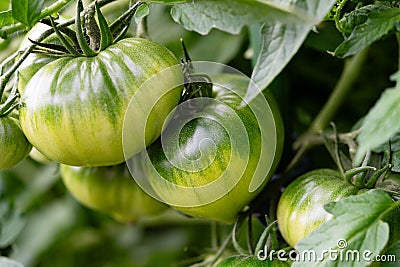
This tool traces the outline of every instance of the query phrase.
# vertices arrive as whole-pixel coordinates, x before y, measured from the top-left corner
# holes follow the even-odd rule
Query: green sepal
[[[77,11],[76,17],[75,19],[76,31],[78,42],[82,51],[85,56],[89,57],[97,55],[97,53],[91,49],[87,42],[83,31],[83,27],[81,22],[81,18],[80,14],[83,10],[83,5],[82,0],[78,0]]]
[[[57,27],[51,15],[50,18],[51,25],[60,41],[61,41],[65,48],[71,55],[76,57],[81,56],[83,55],[79,53],[62,34]]]
[[[101,11],[97,2],[96,0],[95,4],[98,20],[100,31],[101,40],[100,45],[100,51],[105,49],[107,47],[113,43],[113,37],[110,29],[108,24]]]

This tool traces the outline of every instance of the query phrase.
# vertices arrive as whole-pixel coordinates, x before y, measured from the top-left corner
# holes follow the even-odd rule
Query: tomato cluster
[[[101,11],[97,9],[100,37],[86,36],[79,15],[82,9],[79,3],[75,27],[61,28],[50,18],[54,33],[40,42],[32,41],[52,27],[39,25],[26,34],[36,46],[36,50],[27,57],[18,70],[18,91],[20,95],[19,122],[6,116],[0,118],[0,129],[4,129],[0,140],[5,152],[0,168],[10,168],[23,159],[34,146],[30,157],[42,163],[50,161],[60,163],[61,176],[67,188],[78,201],[91,208],[108,214],[120,221],[132,221],[162,210],[155,200],[145,194],[140,188],[146,189],[140,181],[148,180],[153,191],[153,197],[189,215],[230,223],[234,222],[238,214],[265,186],[277,167],[283,147],[283,126],[277,107],[269,93],[261,94],[251,102],[241,107],[250,80],[242,74],[222,74],[214,76],[200,75],[202,82],[192,80],[196,75],[189,59],[180,64],[172,52],[162,45],[143,38],[119,38],[102,18]],[[120,165],[128,159],[128,166],[137,183],[130,176],[128,170]],[[25,39],[20,48],[25,50],[30,44]],[[66,19],[59,19],[58,25]],[[76,37],[70,37],[75,30]]]

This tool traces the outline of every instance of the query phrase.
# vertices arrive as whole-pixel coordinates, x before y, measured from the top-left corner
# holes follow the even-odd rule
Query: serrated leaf
[[[386,89],[382,94],[380,98],[374,106],[370,109],[363,122],[363,124],[360,130],[360,134],[357,139],[359,146],[355,158],[355,163],[359,164],[367,151],[375,149],[386,142],[396,133],[400,131],[400,120],[398,119],[400,115],[400,109],[398,104],[400,100],[400,72],[398,72],[392,76],[392,79],[396,80],[396,85],[394,88]]]
[[[175,21],[183,25],[185,29],[197,32],[204,35],[208,34],[211,29],[216,28],[234,34],[239,33],[244,26],[257,24],[261,22],[270,21],[288,21],[292,23],[300,21],[310,24],[317,23],[319,19],[301,5],[296,3],[309,2],[319,2],[315,0],[285,1],[266,1],[260,0],[256,1],[244,0],[202,0],[176,5],[171,8],[171,15]]]
[[[11,0],[12,8],[12,13],[15,19],[16,19],[24,24],[28,26],[33,26],[34,22],[36,22],[37,17],[39,16],[42,9],[43,8],[44,0]]]
[[[297,52],[312,28],[314,24],[309,21],[297,19],[293,24],[290,20],[286,21],[279,20],[266,23],[262,35],[262,46],[255,66],[252,73],[252,83],[250,83],[242,105],[251,101],[260,91],[265,89],[283,69],[291,59]],[[323,1],[313,0],[299,0],[293,2],[299,6],[304,6],[307,13],[318,21],[322,20],[336,1],[332,0]]]
[[[295,247],[300,254],[312,251],[318,258],[318,260],[310,261],[297,261],[291,266],[300,267],[305,266],[309,267],[316,266],[351,266],[355,267],[368,266],[376,255],[380,253],[386,245],[389,239],[389,225],[381,219],[384,213],[393,208],[394,203],[388,194],[380,190],[371,190],[362,194],[344,198],[340,201],[326,204],[324,208],[335,216],[333,219],[323,224],[299,242]],[[330,253],[324,253],[324,251],[336,251],[338,259],[340,254],[348,258],[342,258],[342,260],[332,260]]]
[[[334,52],[335,56],[342,57],[353,55],[367,46],[371,44],[385,35],[391,30],[395,27],[396,23],[400,20],[400,8],[381,8],[374,10],[370,11],[367,16],[367,20],[363,24],[356,26],[349,37],[345,41],[340,44]]]
[[[0,257],[0,266],[3,267],[22,267],[24,266],[20,263],[11,259],[1,256]]]
[[[251,79],[255,82],[250,84],[244,101],[250,101],[260,93],[282,70],[298,50],[306,38],[311,27],[307,24],[300,22],[297,24],[285,24],[281,22],[276,22],[272,24],[265,24],[262,28],[262,43],[260,52],[253,70]]]
[[[149,5],[147,4],[143,4],[139,6],[134,15],[135,22],[137,25],[137,23],[148,15],[149,15]]]

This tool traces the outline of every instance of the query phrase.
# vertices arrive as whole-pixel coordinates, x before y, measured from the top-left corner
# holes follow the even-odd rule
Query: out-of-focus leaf
[[[385,251],[384,256],[385,261],[383,261],[380,263],[380,267],[398,267],[400,264],[400,241],[391,246]]]
[[[7,26],[9,26],[17,23],[18,22],[14,17],[11,10],[7,10],[9,11],[4,11],[0,12],[0,28]]]
[[[398,72],[391,77],[396,83],[396,87],[385,90],[378,101],[370,110],[364,120],[362,125],[360,134],[357,139],[359,147],[355,156],[355,163],[359,164],[367,151],[375,149],[389,140],[395,133],[400,131],[400,122],[399,118],[400,114],[400,109],[398,104],[400,100],[400,72]]]
[[[137,23],[142,19],[148,15],[149,13],[149,6],[147,4],[143,4],[139,6],[134,15],[135,21]]]
[[[42,10],[44,2],[44,0],[11,0],[12,8],[12,13],[15,19],[16,19],[24,24],[28,26],[33,26],[33,22],[34,24],[38,18],[39,15]]]
[[[11,259],[4,257],[0,256],[0,266],[3,267],[22,267],[24,266],[20,263]]]
[[[26,221],[21,215],[14,207],[9,201],[2,201],[0,204],[0,248],[4,248],[12,244],[15,240],[25,225]]]

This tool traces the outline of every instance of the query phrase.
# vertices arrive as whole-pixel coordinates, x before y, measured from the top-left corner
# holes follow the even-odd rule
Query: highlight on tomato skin
[[[274,172],[280,159],[283,143],[283,126],[278,109],[271,95],[262,95],[254,101],[254,105],[238,109],[246,92],[249,79],[245,76],[237,74],[222,74],[210,76],[214,85],[212,98],[195,98],[182,103],[177,107],[173,117],[159,139],[140,154],[127,161],[130,171],[139,184],[146,183],[143,187],[148,188],[147,192],[176,209],[190,216],[214,220],[230,224],[234,222],[239,212],[260,192]],[[194,112],[186,112],[196,105],[202,108]]]
[[[70,193],[78,202],[91,209],[104,213],[121,222],[135,222],[141,219],[161,214],[168,207],[149,196],[138,186],[130,175],[128,170],[125,164],[118,165],[105,167],[79,167],[64,165],[60,165],[60,174],[63,182]]]

